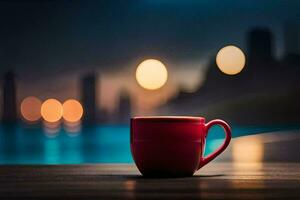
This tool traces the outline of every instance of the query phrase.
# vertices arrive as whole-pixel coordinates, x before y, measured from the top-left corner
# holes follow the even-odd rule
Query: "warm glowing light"
[[[63,104],[63,118],[68,122],[76,122],[80,120],[83,114],[83,108],[81,104],[77,100],[72,99],[65,101]]]
[[[124,186],[126,187],[124,187],[126,191],[126,196],[130,199],[136,199],[136,191],[135,193],[136,187],[136,181],[134,180],[127,180],[124,182]]]
[[[41,116],[40,112],[41,106],[41,102],[38,98],[31,96],[30,97],[26,97],[21,103],[21,107],[20,109],[22,117],[26,120],[30,122],[34,122],[39,120]]]
[[[235,46],[229,45],[231,46],[222,47],[224,48],[220,49],[216,57],[216,62],[219,69],[224,73],[229,75],[233,75],[237,74],[241,72],[245,65],[246,59],[244,54],[242,50]]]
[[[124,182],[125,184],[125,186],[126,190],[131,191],[135,190],[136,186],[136,181],[132,180],[128,180]]]
[[[44,102],[43,103],[41,107],[41,114],[44,120],[51,123],[56,122],[60,120],[62,116],[62,111],[63,111],[61,103],[58,100],[54,99],[49,99]]]
[[[246,138],[240,138],[233,142],[232,149],[233,163],[235,167],[243,169],[248,168],[253,168],[258,169],[261,167],[263,159],[264,151],[263,145],[262,141],[258,138],[252,138],[248,137]]]
[[[168,77],[168,73],[166,68],[164,64],[158,60],[152,59],[148,59],[139,64],[136,71],[136,77],[137,81],[141,87],[142,87],[149,90],[153,90],[161,88],[166,82]]]

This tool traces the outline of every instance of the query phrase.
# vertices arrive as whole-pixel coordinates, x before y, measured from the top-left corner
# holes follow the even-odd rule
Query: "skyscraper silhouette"
[[[95,73],[92,73],[88,74],[82,78],[81,86],[81,95],[84,112],[83,121],[85,123],[95,123],[97,118],[96,116],[97,110],[96,100],[97,96],[96,88],[97,86],[97,77]]]
[[[249,63],[267,63],[273,61],[273,38],[271,32],[266,28],[256,28],[252,30],[251,30],[248,35],[248,55]]]
[[[300,33],[298,29],[297,23],[296,23],[289,21],[284,23],[284,36],[285,52],[286,56],[292,56],[299,55],[300,45],[300,39],[299,35]]]
[[[2,87],[3,94],[2,111],[2,121],[6,123],[10,123],[15,122],[17,121],[16,94],[16,87],[15,78],[15,74],[12,70],[8,70],[4,75]]]
[[[124,124],[124,123],[126,124],[130,122],[131,112],[131,103],[129,95],[124,91],[122,91],[120,95],[119,105],[118,114],[118,122]]]

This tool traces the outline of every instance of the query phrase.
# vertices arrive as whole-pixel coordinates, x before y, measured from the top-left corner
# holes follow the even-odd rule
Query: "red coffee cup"
[[[145,176],[157,176],[155,177],[165,176],[169,177],[176,176],[191,176],[199,169],[223,152],[229,144],[231,139],[231,130],[228,124],[222,120],[216,119],[205,124],[205,118],[200,117],[166,116],[158,116],[156,117],[137,117],[131,118],[131,128],[130,139],[132,155],[138,169]],[[224,143],[213,153],[206,157],[203,156],[206,138],[209,128],[214,125],[218,125],[222,126],[225,132],[226,136]]]

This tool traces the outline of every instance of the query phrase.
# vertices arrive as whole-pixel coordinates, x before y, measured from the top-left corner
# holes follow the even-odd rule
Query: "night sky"
[[[286,20],[300,21],[300,1],[286,0],[186,0],[182,1],[176,0],[90,1],[69,0],[61,1],[50,0],[46,1],[10,1],[0,1],[0,74],[13,67],[18,75],[19,91],[19,99],[32,94],[43,99],[53,97],[63,100],[67,98],[78,98],[78,79],[86,72],[93,70],[97,72],[102,76],[101,95],[99,99],[101,105],[113,109],[118,93],[122,85],[133,95],[138,97],[134,102],[137,106],[146,103],[138,96],[151,96],[149,105],[155,105],[175,94],[181,88],[196,89],[201,83],[201,78],[205,77],[205,64],[215,53],[218,49],[228,44],[233,44],[239,46],[246,52],[245,41],[247,31],[254,27],[259,26],[270,27],[276,39],[276,54],[279,58],[283,53],[282,25]],[[150,94],[137,86],[133,76],[136,65],[146,58],[157,58],[165,63],[170,73],[170,80],[164,89]]]

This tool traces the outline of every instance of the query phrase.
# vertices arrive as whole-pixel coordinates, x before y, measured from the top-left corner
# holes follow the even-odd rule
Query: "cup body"
[[[135,162],[140,172],[145,176],[191,176],[199,167],[204,147],[206,130],[205,125],[205,119],[200,117],[137,117],[131,119],[131,131],[130,135],[131,151]]]

